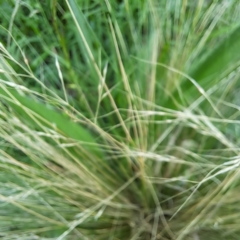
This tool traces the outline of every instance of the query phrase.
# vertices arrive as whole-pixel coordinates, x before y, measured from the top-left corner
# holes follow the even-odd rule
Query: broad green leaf
[[[240,56],[239,49],[240,51],[240,25],[232,31],[218,44],[212,49],[208,49],[204,48],[202,53],[200,55],[202,56],[192,67],[188,72],[188,74],[191,78],[195,80],[198,85],[202,87],[205,91],[208,89],[209,85],[213,86],[213,83],[218,83],[220,79],[224,78],[228,74],[239,66]],[[184,99],[188,101],[188,104],[194,99],[202,94],[196,86],[194,86],[192,82],[184,78],[181,86],[182,96],[184,96]],[[182,102],[180,96],[175,95],[175,103]],[[171,107],[175,108],[174,105],[177,105],[172,102]],[[175,88],[173,92],[177,91]]]
[[[190,74],[193,78],[200,82],[206,79],[210,81],[217,77],[221,75],[228,70],[233,70],[231,69],[240,59],[240,26],[238,26],[221,42],[212,50],[210,49],[204,49],[204,51],[209,52],[203,58],[193,69]]]
[[[8,88],[6,92],[3,88],[0,88],[0,95],[9,98],[10,93],[17,101],[13,102],[14,101],[8,101],[8,105],[10,105],[20,116],[24,118],[24,121],[28,122],[36,126],[36,124],[31,116],[27,114],[23,107],[28,109],[32,111],[37,119],[43,126],[47,126],[53,128],[66,136],[71,138],[75,140],[83,142],[87,144],[96,144],[96,142],[91,134],[85,129],[81,126],[71,121],[65,116],[57,112],[53,109],[48,108],[47,106],[39,102],[37,102],[25,96],[21,96],[16,90],[12,88]],[[100,149],[96,149],[92,147],[88,146],[87,148],[100,153]]]

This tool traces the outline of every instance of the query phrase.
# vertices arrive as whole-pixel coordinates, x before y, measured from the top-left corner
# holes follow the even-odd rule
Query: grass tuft
[[[148,0],[130,1],[54,0],[48,1],[0,1],[1,28],[0,33],[0,239],[15,239],[64,239],[135,240],[139,239],[168,240],[239,239],[240,163],[239,155],[240,117],[239,113],[240,47],[240,1],[230,0],[215,1],[207,0],[190,1],[186,0],[166,1]]]

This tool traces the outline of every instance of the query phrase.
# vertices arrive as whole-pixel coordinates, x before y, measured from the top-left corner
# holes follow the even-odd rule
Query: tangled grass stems
[[[239,126],[239,52],[240,47],[239,36],[240,5],[238,1],[190,1],[186,0],[170,1],[145,0],[141,1],[93,1],[67,0],[43,2],[29,0],[0,2],[2,19],[0,57],[0,238],[5,239],[145,239],[157,240],[238,239],[240,234],[239,225]]]

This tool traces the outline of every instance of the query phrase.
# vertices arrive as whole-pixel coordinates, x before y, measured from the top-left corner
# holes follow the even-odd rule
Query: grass
[[[137,239],[166,240],[239,239],[239,206],[240,194],[239,145],[240,127],[239,109],[240,46],[239,37],[240,1],[229,0],[217,1],[203,0],[191,1],[185,0],[167,1],[145,0],[133,1],[53,0],[49,1],[17,0],[13,1],[0,1],[1,26],[0,31],[0,232],[0,239],[95,239],[110,240]]]

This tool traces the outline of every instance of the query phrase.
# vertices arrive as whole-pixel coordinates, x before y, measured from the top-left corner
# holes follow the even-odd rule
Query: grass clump
[[[132,1],[53,0],[49,1],[1,1],[0,93],[0,239],[136,239],[174,239],[178,240],[217,239],[239,239],[239,186],[239,126],[240,26],[239,1],[229,0],[217,1],[189,0],[163,1],[150,0]]]

